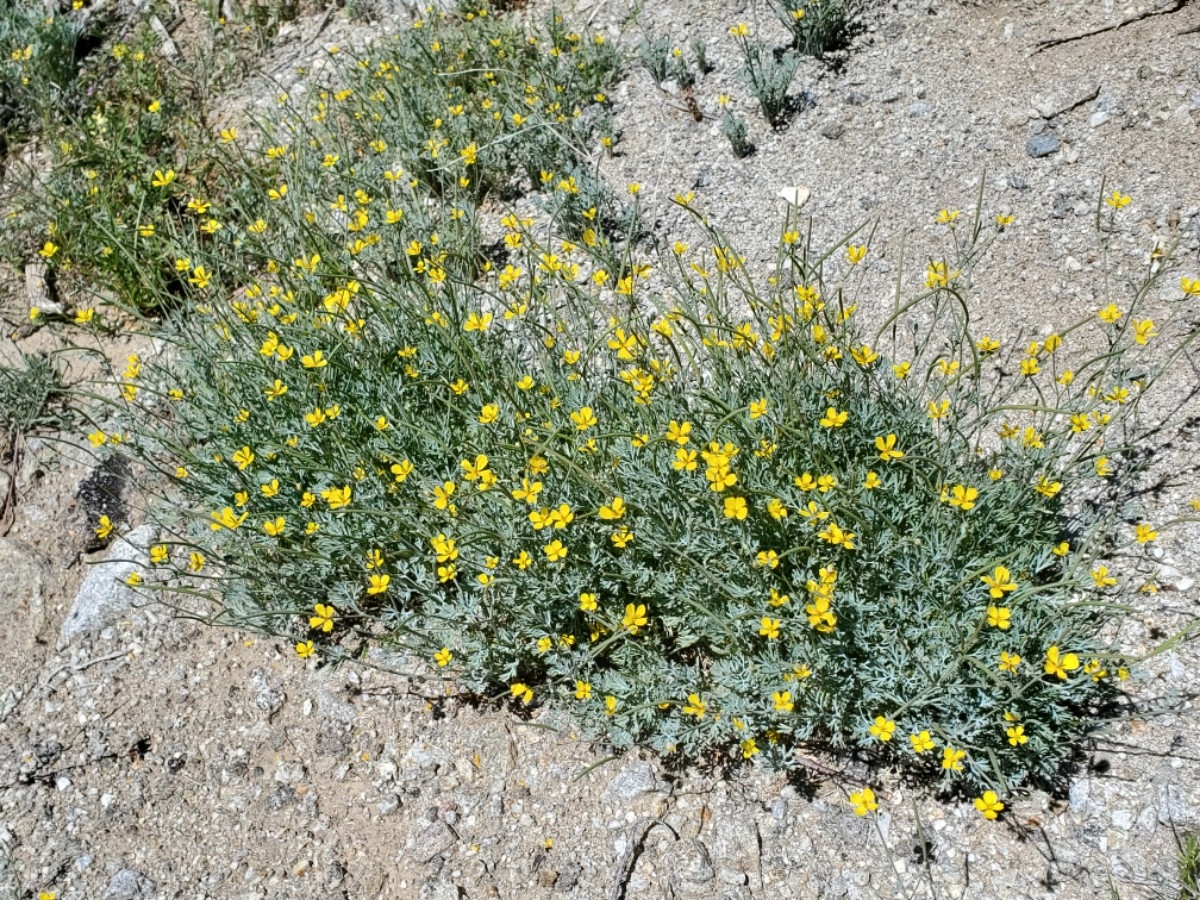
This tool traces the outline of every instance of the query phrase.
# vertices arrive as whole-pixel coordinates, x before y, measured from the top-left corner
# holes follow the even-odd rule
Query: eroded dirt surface
[[[23,898],[49,889],[62,898],[556,897],[1175,897],[1176,837],[1200,827],[1200,730],[1192,699],[1200,682],[1200,652],[1189,642],[1149,660],[1129,689],[1144,714],[1115,726],[1088,748],[1067,791],[1016,801],[1001,823],[984,823],[971,806],[873,774],[882,815],[860,820],[844,799],[866,770],[831,779],[822,762],[793,782],[752,767],[721,773],[676,772],[636,753],[616,759],[572,737],[570,722],[539,710],[526,722],[501,709],[463,704],[444,683],[364,668],[333,669],[297,660],[288,646],[174,617],[164,607],[129,609],[64,647],[58,637],[88,563],[98,561],[84,509],[105,489],[83,444],[33,440],[16,475],[20,500],[12,530],[0,540],[0,611],[7,638],[0,662],[0,886]],[[1175,239],[1190,275],[1200,275],[1200,34],[1178,34],[1200,23],[1196,6],[1032,55],[1037,40],[1111,23],[1137,10],[1102,3],[885,3],[840,73],[805,67],[795,85],[808,104],[782,133],[766,129],[736,75],[736,52],[725,31],[736,20],[774,28],[763,4],[666,0],[645,7],[646,28],[707,39],[716,69],[695,88],[706,121],[695,123],[677,93],[634,71],[616,92],[622,153],[602,165],[613,183],[642,182],[642,207],[667,235],[689,228],[670,198],[685,191],[762,266],[770,260],[783,206],[780,187],[807,184],[818,237],[835,238],[873,217],[880,219],[862,302],[869,317],[888,304],[903,231],[918,271],[946,238],[935,210],[972,207],[982,174],[988,209],[1017,216],[976,278],[979,325],[1004,340],[1022,339],[1092,310],[1145,264],[1156,237]],[[1192,523],[1171,530],[1143,566],[1168,565],[1161,592],[1127,597],[1137,610],[1121,637],[1135,649],[1149,650],[1196,618],[1200,529]],[[1158,467],[1165,480],[1148,500],[1155,522],[1181,515],[1200,490],[1191,461],[1200,447],[1194,371],[1186,366],[1154,413],[1180,407]],[[320,53],[323,44],[365,39],[380,28],[334,19],[302,21],[265,65],[283,73]],[[1093,224],[1101,183],[1134,196],[1108,257],[1115,275],[1105,282]],[[713,118],[722,92],[749,122],[757,153],[735,161]],[[617,0],[582,4],[575,16],[615,35],[629,8]],[[47,339],[40,331],[18,342],[27,350]],[[254,104],[252,95],[230,102],[232,112]]]

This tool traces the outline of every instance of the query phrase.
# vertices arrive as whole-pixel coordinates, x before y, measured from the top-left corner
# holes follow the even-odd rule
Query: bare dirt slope
[[[16,478],[20,500],[12,530],[0,540],[0,614],[8,632],[0,662],[0,886],[17,898],[55,890],[59,898],[754,897],[1175,897],[1176,838],[1200,827],[1200,728],[1193,701],[1200,679],[1200,651],[1190,642],[1150,660],[1129,688],[1142,711],[1085,750],[1068,792],[1016,801],[1000,823],[985,823],[969,805],[890,780],[876,781],[882,815],[860,820],[844,800],[866,770],[833,779],[818,760],[807,777],[788,781],[750,766],[718,774],[674,771],[634,753],[615,760],[572,737],[570,723],[538,710],[529,720],[464,704],[442,684],[363,668],[334,670],[297,661],[290,647],[174,618],[163,608],[124,609],[65,645],[59,635],[92,557],[84,508],[99,488],[87,455],[77,447],[34,442]],[[920,266],[945,238],[934,211],[971,206],[983,175],[989,210],[1017,216],[978,279],[980,322],[1003,340],[1036,333],[1098,307],[1105,288],[1092,225],[1101,182],[1134,196],[1122,215],[1129,230],[1114,241],[1114,290],[1147,259],[1155,238],[1176,238],[1193,276],[1200,277],[1200,32],[1200,4],[1033,54],[1038,41],[1114,23],[1139,11],[1110,3],[1001,2],[970,6],[926,0],[883,5],[840,72],[806,66],[794,86],[807,105],[784,132],[767,130],[736,75],[738,59],[725,30],[738,20],[773,29],[766,6],[721,0],[660,0],[643,8],[646,29],[707,40],[716,69],[695,88],[705,122],[694,121],[677,93],[634,71],[617,91],[620,154],[603,165],[613,183],[642,182],[645,214],[672,237],[686,225],[669,198],[692,189],[699,205],[761,264],[778,236],[781,186],[808,184],[818,234],[830,239],[871,218],[881,220],[870,258],[880,309],[895,271],[900,233]],[[1123,639],[1146,651],[1197,616],[1200,528],[1174,528],[1160,544],[1168,569],[1161,592],[1128,597],[1137,610]],[[1162,467],[1168,477],[1147,499],[1158,522],[1177,516],[1200,490],[1190,463],[1200,444],[1186,364],[1176,396],[1184,398]],[[335,17],[315,39],[311,20],[267,63],[283,74],[326,43],[370,36]],[[749,122],[757,153],[735,161],[713,118],[722,92]],[[628,12],[625,0],[593,0],[574,15],[616,35]]]

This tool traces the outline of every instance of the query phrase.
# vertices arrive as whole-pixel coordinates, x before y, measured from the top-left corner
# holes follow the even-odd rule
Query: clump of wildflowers
[[[871,248],[846,242],[818,252],[793,218],[784,224],[772,275],[752,279],[737,251],[681,195],[694,235],[653,257],[626,242],[569,158],[539,141],[580,118],[562,97],[603,92],[580,67],[602,43],[551,24],[548,37],[492,33],[482,14],[468,27],[430,19],[402,40],[443,67],[443,95],[415,92],[388,58],[368,55],[265,133],[263,160],[241,166],[246,199],[174,262],[181,308],[156,330],[175,351],[116,375],[125,419],[116,449],[105,431],[93,443],[103,452],[129,453],[171,481],[170,503],[156,514],[170,539],[149,583],[188,586],[232,620],[288,637],[300,658],[344,657],[375,640],[458,676],[470,689],[523,705],[560,703],[618,748],[640,743],[693,758],[717,750],[788,767],[798,747],[857,748],[946,784],[968,787],[989,819],[1018,785],[1054,780],[1080,735],[1095,726],[1128,664],[1102,637],[1119,573],[1100,561],[1107,537],[1138,547],[1156,539],[1161,522],[1124,534],[1114,512],[1087,503],[1129,459],[1108,431],[1133,425],[1137,399],[1163,371],[1132,362],[1149,341],[1194,339],[1179,299],[1157,320],[1144,307],[1147,290],[1023,349],[973,334],[964,311],[974,265],[1011,220],[957,234],[949,257],[933,261],[881,328],[867,329],[849,297]],[[523,172],[544,198],[539,215],[482,203]],[[1066,346],[1086,332],[1108,348],[1101,358],[1069,368]],[[123,253],[159,253],[148,237],[127,232]],[[851,799],[862,816],[878,808],[867,788]],[[501,83],[502,60],[524,83]],[[992,384],[992,364],[1014,377]],[[919,315],[936,327],[907,327]],[[957,213],[938,214],[953,231]]]

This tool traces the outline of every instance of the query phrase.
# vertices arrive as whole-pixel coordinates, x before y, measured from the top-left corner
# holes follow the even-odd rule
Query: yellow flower
[[[1128,205],[1133,200],[1131,196],[1122,194],[1118,191],[1114,190],[1111,195],[1105,198],[1105,203],[1109,206],[1115,209],[1121,209]]]
[[[321,491],[321,496],[327,503],[330,509],[335,510],[349,505],[352,498],[352,488],[348,485],[341,487],[335,487]]]
[[[1025,730],[1023,725],[1015,725],[1006,728],[1006,734],[1010,745],[1016,747],[1028,743],[1028,737],[1024,734]]]
[[[692,715],[698,719],[703,718],[707,710],[707,705],[697,693],[693,693],[688,696],[687,702],[682,708],[682,712],[686,715]]]
[[[543,550],[550,562],[556,562],[565,558],[568,554],[567,548],[559,540],[555,540],[544,546]]]
[[[1158,533],[1150,523],[1140,523],[1136,526],[1135,533],[1135,539],[1139,544],[1143,544],[1154,541],[1159,537]]]
[[[881,436],[875,438],[875,446],[879,453],[880,458],[885,461],[889,461],[903,458],[904,453],[896,448],[897,436],[894,434],[889,434],[885,437]]]
[[[455,492],[456,487],[453,481],[445,481],[442,485],[433,487],[434,503],[435,508],[442,510],[446,510],[450,508],[450,499]]]
[[[222,529],[235,530],[244,522],[249,513],[243,512],[239,517],[230,507],[226,507],[219,511],[214,511],[210,514],[214,521],[210,524],[210,528],[214,531]]]
[[[949,224],[953,222],[959,217],[960,213],[958,210],[941,209],[936,216],[936,222],[940,224]]]
[[[112,532],[113,528],[113,524],[109,516],[103,514],[99,519],[94,531],[97,537],[102,540],[107,538]]]
[[[440,667],[446,667],[454,657],[447,647],[443,647],[432,656],[436,664]]]
[[[781,620],[765,616],[760,619],[759,635],[765,637],[769,640],[774,640],[779,638],[781,626]]]
[[[1135,342],[1140,345],[1145,345],[1147,342],[1158,334],[1153,320],[1148,319],[1144,320],[1135,320],[1133,323],[1133,334]]]
[[[766,551],[759,551],[756,556],[756,563],[758,566],[772,569],[778,568],[779,564],[779,557],[776,551],[772,550]]]
[[[767,398],[762,398],[756,401],[752,401],[749,405],[749,418],[752,420],[757,419],[766,414],[768,406]]]
[[[875,794],[872,789],[868,787],[864,787],[859,791],[850,794],[849,801],[853,806],[855,814],[859,816],[865,816],[869,813],[877,810],[878,806]]]
[[[1109,324],[1115,323],[1123,316],[1123,312],[1114,304],[1111,303],[1099,311],[1098,318],[1103,322]]]
[[[977,488],[960,485],[956,485],[951,490],[948,501],[951,506],[962,509],[964,511],[969,511],[975,507],[978,494]]]
[[[1062,486],[1061,482],[1052,481],[1046,476],[1042,476],[1034,489],[1037,492],[1048,498],[1052,498],[1058,494],[1061,490]]]
[[[372,574],[369,578],[369,585],[366,591],[368,595],[377,595],[385,593],[388,589],[390,581],[390,576],[386,574]]]
[[[286,525],[286,521],[285,517],[280,516],[272,520],[268,520],[264,523],[263,527],[266,534],[273,537],[278,537],[285,531]]]
[[[747,518],[748,512],[747,502],[744,498],[731,496],[724,499],[723,511],[726,518],[730,519],[743,520]]]
[[[845,256],[850,265],[857,265],[864,259],[867,253],[867,247],[864,245],[849,245],[846,250]]]
[[[1011,625],[1011,610],[1006,607],[989,606],[987,612],[987,624],[991,627],[995,627],[1001,630],[1007,630]]]
[[[533,689],[520,682],[510,685],[510,694],[515,699],[520,699],[523,704],[528,704],[533,698],[534,694]]]
[[[785,691],[781,692],[776,692],[772,693],[771,697],[775,710],[781,712],[792,712],[794,709],[794,703],[790,691]]]
[[[308,640],[301,642],[297,642],[294,647],[299,658],[306,659],[314,655],[315,651],[314,641]]]
[[[605,696],[605,705],[606,715],[611,716],[615,715],[618,705],[618,701],[616,697],[611,695]]]
[[[910,742],[915,753],[920,754],[927,752],[934,748],[934,742],[929,731],[924,730],[919,733],[909,735]]]
[[[819,532],[818,537],[835,546],[840,546],[847,550],[854,550],[856,545],[852,542],[856,535],[854,532],[844,530],[838,524],[831,522],[824,531]]]
[[[744,759],[750,759],[761,752],[757,745],[755,739],[751,738],[747,738],[740,743],[740,748]]]
[[[570,417],[578,430],[582,431],[594,426],[598,423],[591,406],[584,406],[575,412],[571,413]]]
[[[1100,565],[1091,571],[1091,575],[1094,583],[1097,588],[1101,588],[1114,586],[1118,583],[1116,578],[1110,575],[1107,565]]]
[[[869,729],[869,733],[878,740],[885,743],[891,741],[893,738],[897,723],[882,716],[877,716]]]
[[[1002,650],[999,656],[999,666],[1000,670],[1009,674],[1016,674],[1022,659],[1018,654],[1011,654]]]
[[[1007,593],[1017,590],[1018,584],[1012,580],[1010,571],[1003,566],[996,566],[991,576],[985,575],[981,576],[981,580],[989,587],[989,593],[992,599],[1000,599]]]
[[[849,411],[839,411],[833,407],[828,407],[823,418],[819,421],[821,426],[827,428],[838,428],[844,426],[848,419]]]
[[[620,497],[615,497],[610,505],[602,506],[599,510],[599,517],[603,520],[611,521],[621,519],[625,513],[626,509],[623,499]]]
[[[90,307],[78,311],[74,318],[74,323],[77,325],[83,325],[90,324],[94,318],[94,309]]]
[[[464,331],[469,332],[485,332],[489,327],[493,319],[492,313],[487,313],[471,312],[463,326]]]
[[[943,754],[941,763],[944,770],[959,772],[963,771],[963,761],[966,756],[966,751],[948,746],[943,749]]]
[[[995,820],[1000,812],[1005,808],[1005,804],[1000,801],[996,792],[988,790],[984,792],[982,796],[973,801],[975,807],[986,820]]]
[[[648,624],[647,607],[643,604],[627,604],[622,620],[622,624],[632,635],[636,635],[639,629],[644,627]]]
[[[597,595],[594,593],[584,592],[580,594],[580,610],[587,612],[591,612],[597,610]]]
[[[1047,648],[1044,669],[1045,673],[1057,677],[1061,680],[1066,680],[1069,672],[1079,668],[1080,664],[1077,655],[1073,653],[1061,654],[1057,645]]]
[[[331,605],[316,603],[314,606],[314,613],[310,618],[310,628],[327,633],[331,632],[334,626],[335,610]]]
[[[729,27],[729,32],[732,36],[745,38],[749,36],[750,30],[746,23],[739,23]]]

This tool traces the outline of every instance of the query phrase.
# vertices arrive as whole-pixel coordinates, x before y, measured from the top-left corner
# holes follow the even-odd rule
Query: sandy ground
[[[1189,642],[1148,662],[1130,688],[1135,712],[1085,751],[1068,792],[1018,800],[1001,823],[985,824],[969,806],[864,770],[833,779],[820,766],[792,780],[750,766],[723,773],[678,771],[637,753],[615,759],[574,737],[570,722],[540,710],[528,721],[462,701],[450,686],[367,667],[335,669],[300,662],[285,645],[171,616],[162,608],[128,608],[66,644],[59,633],[90,562],[87,513],[105,486],[82,448],[47,440],[30,442],[16,477],[20,500],[12,530],[0,540],[0,614],[8,632],[0,664],[0,896],[77,898],[658,897],[1174,898],[1176,840],[1200,827],[1200,729],[1194,709],[1200,652]],[[1137,10],[1097,2],[883,3],[840,72],[806,64],[793,87],[807,105],[782,132],[768,130],[736,75],[737,57],[726,28],[739,20],[771,34],[771,15],[763,3],[663,0],[646,5],[641,21],[652,32],[705,39],[716,68],[695,87],[706,121],[694,122],[677,92],[633,71],[616,92],[621,152],[601,166],[613,183],[642,182],[645,217],[673,238],[688,226],[668,198],[685,191],[762,266],[779,232],[780,187],[807,184],[816,237],[833,240],[865,221],[879,220],[862,301],[869,317],[887,307],[904,233],[914,280],[947,238],[933,216],[942,207],[971,209],[982,176],[987,210],[1017,216],[976,278],[976,322],[1005,341],[1036,335],[1125,294],[1158,238],[1177,238],[1186,273],[1200,278],[1200,33],[1200,5],[1033,54],[1037,41],[1117,22]],[[1197,617],[1200,529],[1190,524],[1164,535],[1159,563],[1174,567],[1161,592],[1128,597],[1136,609],[1121,639],[1144,652]],[[1147,501],[1159,521],[1181,513],[1200,487],[1189,461],[1200,447],[1200,405],[1186,397],[1197,371],[1185,364],[1159,412],[1180,401],[1159,466],[1166,482]],[[1102,183],[1131,194],[1104,278],[1092,219]],[[717,96],[724,93],[750,125],[755,154],[737,161],[716,128]],[[622,0],[597,0],[574,15],[616,35],[629,10]],[[882,816],[859,820],[844,798],[868,774],[882,797]],[[284,42],[267,64],[285,72],[321,46]],[[378,29],[333,18],[318,41],[363,39]],[[1057,140],[1055,151],[1034,159],[1029,141]]]

